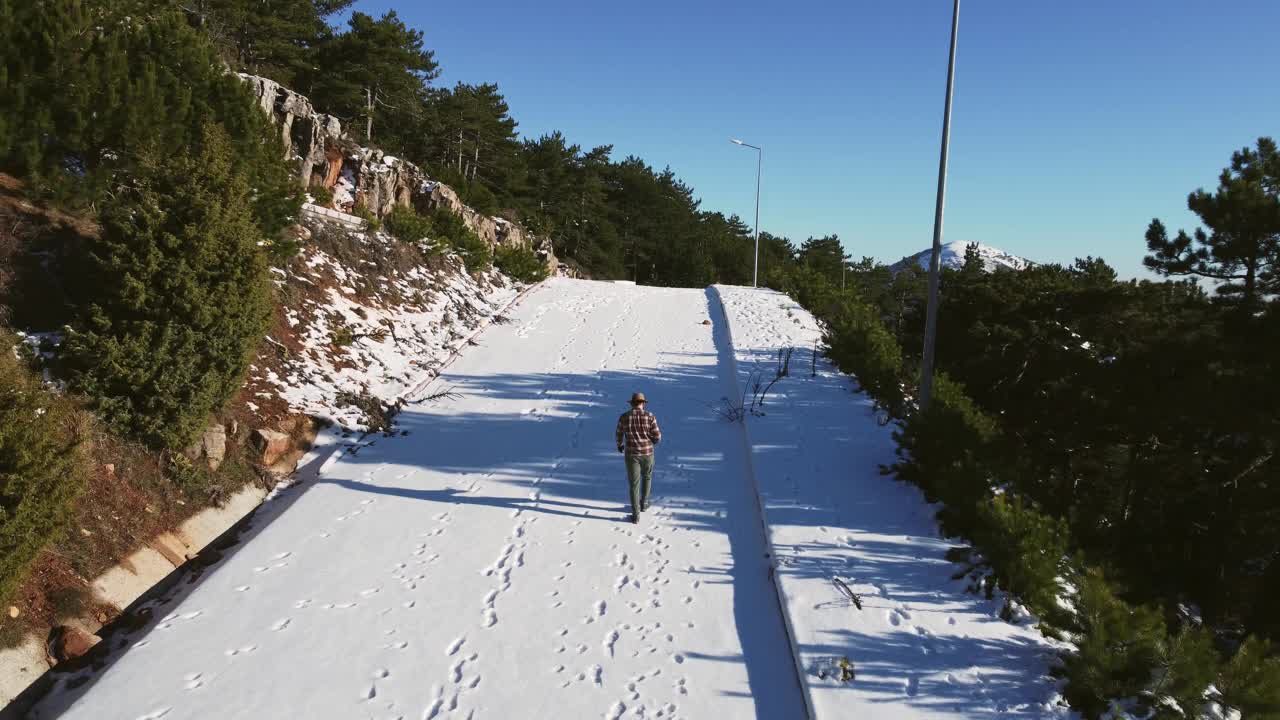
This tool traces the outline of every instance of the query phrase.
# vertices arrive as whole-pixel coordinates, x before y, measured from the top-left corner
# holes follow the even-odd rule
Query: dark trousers
[[[631,503],[634,514],[639,514],[643,506],[648,504],[652,480],[654,461],[654,455],[638,455],[626,454],[625,459],[627,470]]]

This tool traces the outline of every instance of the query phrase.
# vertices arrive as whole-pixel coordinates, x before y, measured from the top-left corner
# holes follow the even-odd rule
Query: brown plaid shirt
[[[616,439],[618,447],[622,449],[625,441],[626,455],[652,455],[654,451],[654,445],[661,441],[661,433],[655,415],[640,408],[634,408],[620,416],[616,431]]]

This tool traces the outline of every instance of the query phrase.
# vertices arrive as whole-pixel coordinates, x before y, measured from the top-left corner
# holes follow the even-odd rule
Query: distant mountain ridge
[[[983,260],[986,271],[1009,270],[1020,270],[1038,264],[1032,261],[991,246],[978,243],[978,251]],[[963,267],[967,243],[963,241],[954,241],[942,244],[940,261],[941,267],[957,269]],[[895,273],[913,263],[927,271],[929,267],[931,252],[931,247],[911,256],[906,257],[889,267]]]

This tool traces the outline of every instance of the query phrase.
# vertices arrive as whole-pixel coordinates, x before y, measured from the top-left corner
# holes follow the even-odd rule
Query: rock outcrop
[[[227,436],[225,428],[222,424],[212,424],[203,434],[201,440],[201,448],[202,454],[210,470],[217,471],[225,457]]]
[[[193,462],[203,459],[211,471],[217,471],[225,458],[227,435],[226,429],[223,425],[214,423],[208,426],[197,441],[183,453]],[[111,473],[114,473],[114,466],[110,466]]]
[[[411,162],[389,155],[378,149],[362,147],[346,135],[339,120],[334,116],[317,112],[309,99],[267,78],[240,73],[240,78],[250,85],[261,108],[277,123],[289,157],[296,163],[299,181],[306,188],[323,187],[333,193],[333,209],[349,213],[363,207],[380,219],[398,205],[426,211],[442,207],[459,216],[468,227],[491,246],[511,246],[531,248],[545,260],[550,271],[556,272],[558,265],[549,241],[536,238],[518,225],[502,218],[487,216],[465,205],[453,189],[428,177],[423,170]]]
[[[49,637],[47,646],[50,662],[50,666],[76,659],[84,655],[100,642],[101,638],[73,625],[60,625],[53,628]]]
[[[261,465],[269,467],[278,462],[291,448],[292,440],[289,435],[278,431],[267,429],[257,429],[251,437],[251,442],[257,453],[257,462]]]

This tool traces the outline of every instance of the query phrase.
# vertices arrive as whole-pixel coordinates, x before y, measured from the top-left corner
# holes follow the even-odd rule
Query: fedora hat
[[[633,405],[635,405],[647,402],[646,398],[644,394],[640,392],[637,392],[632,395],[630,402]]]

